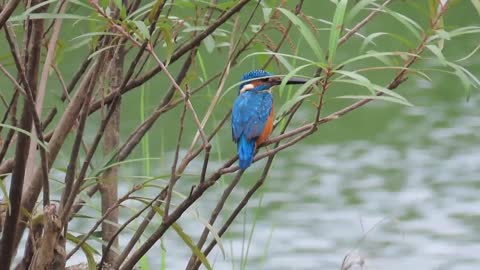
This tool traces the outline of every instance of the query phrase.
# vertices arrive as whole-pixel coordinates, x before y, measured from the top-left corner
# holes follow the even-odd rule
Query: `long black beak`
[[[305,79],[296,77],[293,77],[289,79],[286,84],[288,85],[291,84],[303,84],[307,82],[309,80]],[[282,78],[278,77],[273,77],[269,79],[269,80],[272,85],[280,85],[282,82]]]
[[[286,84],[288,85],[291,84],[305,84],[308,80],[301,78],[293,77],[289,79]]]

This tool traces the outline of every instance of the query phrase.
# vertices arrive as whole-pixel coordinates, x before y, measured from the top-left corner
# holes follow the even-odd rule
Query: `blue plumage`
[[[272,131],[273,127],[273,98],[269,90],[273,85],[279,85],[282,81],[280,77],[273,77],[272,74],[263,70],[253,70],[243,75],[241,79],[238,95],[233,105],[232,112],[232,139],[236,142],[240,168],[244,170],[250,166],[252,162],[257,144],[261,144],[268,138]],[[300,78],[290,78],[285,84],[305,84],[307,80]]]
[[[247,139],[246,136],[242,135],[239,139],[237,147],[237,151],[239,156],[239,165],[241,169],[245,169],[249,167],[251,164],[253,160],[255,148],[255,145],[256,141]]]
[[[239,157],[239,165],[241,169],[247,169],[252,163],[256,145],[256,141],[263,131],[273,106],[273,98],[270,92],[266,91],[272,86],[268,81],[258,83],[254,88],[244,92],[240,92],[234,103],[232,111],[232,135],[233,139],[237,144],[237,149]],[[240,91],[246,85],[253,82],[248,80],[270,76],[271,74],[262,70],[255,70],[245,74],[241,80],[245,82],[240,85]]]
[[[247,84],[251,82],[253,80],[259,78],[271,77],[272,75],[271,73],[263,70],[258,70],[260,69],[256,70],[253,70],[244,74],[241,78],[241,82],[242,82],[239,87],[239,91]],[[271,87],[270,85],[268,88],[261,89],[264,90],[265,90]]]

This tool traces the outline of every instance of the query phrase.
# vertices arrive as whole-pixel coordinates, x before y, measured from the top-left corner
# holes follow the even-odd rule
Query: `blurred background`
[[[459,80],[453,75],[429,71],[440,65],[427,51],[414,67],[426,70],[432,81],[416,76],[410,76],[408,81],[399,87],[398,92],[410,101],[415,107],[408,107],[389,102],[375,101],[339,119],[319,127],[320,131],[302,142],[278,154],[265,184],[250,202],[223,239],[222,244],[226,254],[225,259],[218,248],[209,258],[215,269],[338,269],[346,255],[354,253],[363,258],[367,269],[480,269],[480,198],[480,125],[478,93],[474,89],[469,100]],[[139,175],[167,180],[178,132],[176,125],[181,110],[181,105],[161,117],[143,143],[131,158],[148,156],[150,160],[122,165],[120,193],[125,192],[142,179]],[[363,39],[354,37],[336,52],[340,62],[369,50],[384,51],[413,49],[419,41],[398,21],[382,13],[360,31],[364,36],[378,31],[392,33],[375,39],[375,43],[362,48]],[[156,107],[170,84],[163,74],[136,90],[125,95],[122,101],[121,135],[123,139]],[[147,255],[150,266],[166,264],[167,269],[183,269],[191,251],[175,233],[170,232],[157,246]],[[226,176],[199,201],[179,223],[189,235],[198,235],[203,227],[196,216],[205,219],[224,188],[232,178]],[[446,30],[468,25],[478,25],[479,15],[469,1],[462,0],[453,5],[445,17]],[[203,61],[205,75],[199,67],[193,76],[208,77],[223,69],[229,48],[209,48],[207,43],[200,51]],[[458,37],[445,43],[443,52],[449,61],[464,58],[480,44],[479,34]],[[428,28],[428,9],[424,0],[395,1],[388,7],[413,19],[423,27]],[[211,170],[235,154],[229,126],[225,125],[213,143]],[[225,213],[229,213],[260,175],[263,160],[250,167],[227,203]],[[362,89],[349,85],[334,85],[327,94],[323,116],[353,102],[333,98],[344,93],[366,94]],[[306,0],[302,10],[305,16],[331,21],[336,6],[329,1]],[[225,88],[237,83],[243,73],[261,65],[262,57],[247,57],[232,69]],[[76,59],[81,59],[88,50],[80,48],[65,53],[59,66],[69,79],[77,68]],[[231,107],[236,94],[235,88],[223,97],[207,127],[214,127]],[[314,57],[305,42],[292,30],[293,48],[285,44],[283,51],[307,58]],[[215,83],[210,88],[193,97],[192,101],[202,116],[216,90]],[[307,102],[291,123],[292,128],[311,121],[315,111],[313,102]],[[75,43],[69,38],[88,31],[86,24],[73,24],[62,29],[67,49]],[[458,63],[477,76],[480,72],[480,52]],[[187,194],[202,164],[199,160],[188,168],[192,182],[182,181],[177,187]],[[368,78],[381,85],[388,84],[395,70],[368,73]],[[318,28],[318,41],[327,48],[329,26],[314,22]],[[275,92],[275,104],[278,109],[287,99],[287,94]],[[370,11],[364,9],[345,26],[352,27]],[[186,148],[196,132],[193,124],[186,128]],[[287,74],[287,70],[274,64],[267,69],[278,74]],[[53,95],[60,95],[60,88],[52,77],[50,90]],[[89,122],[88,127],[93,137],[99,123]],[[1,79],[0,91],[11,91],[5,79]],[[252,23],[252,27],[262,21],[263,15],[258,12]],[[312,76],[314,68],[300,71],[304,76]],[[379,65],[377,60],[368,60],[361,65]],[[176,63],[169,67],[174,74],[182,63]],[[55,100],[49,100],[50,105],[65,106]],[[201,80],[192,80],[191,86],[200,85]],[[271,38],[277,38],[281,35],[272,30]],[[255,4],[250,4],[245,12],[253,9]],[[79,254],[78,262],[85,259]],[[72,228],[82,232],[82,227]]]

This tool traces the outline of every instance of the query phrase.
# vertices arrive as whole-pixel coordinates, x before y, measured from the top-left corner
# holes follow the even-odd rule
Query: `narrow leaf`
[[[11,129],[24,134],[30,137],[30,139],[36,141],[36,143],[46,150],[48,151],[48,149],[47,145],[43,143],[35,136],[33,136],[33,134],[25,130],[21,129],[17,127],[6,124],[4,124],[0,123],[0,126],[10,129]]]
[[[215,41],[211,35],[209,35],[203,40],[203,44],[204,44],[206,49],[208,53],[212,53],[215,47]]]
[[[185,233],[181,227],[181,226],[176,223],[172,223],[171,227],[172,227],[179,236],[184,242],[191,250],[193,253],[202,263],[208,270],[212,270],[212,268],[208,260],[205,256],[204,254],[196,245],[192,240],[190,236]],[[164,212],[160,207],[152,206],[159,215],[163,216]]]
[[[100,255],[98,254],[101,254],[92,247],[85,242],[81,245],[82,252],[84,253],[87,260],[89,270],[90,269],[96,269],[96,263],[94,258],[94,254]],[[67,240],[76,244],[80,243],[81,239],[75,236],[70,233],[67,233],[66,236]]]
[[[480,16],[480,0],[471,0],[473,6],[474,6]]]
[[[331,26],[329,41],[329,50],[328,55],[329,63],[333,63],[335,56],[338,42],[340,35],[341,32],[343,28],[343,24],[345,16],[346,6],[348,4],[348,0],[340,0],[337,5],[334,16],[332,25]]]
[[[162,7],[165,1],[166,0],[156,0],[155,3],[148,16],[148,20],[151,25],[153,23],[155,19],[155,15],[158,11],[159,8]]]
[[[150,39],[150,34],[148,29],[146,25],[143,21],[135,20],[137,21],[132,21],[135,25],[137,28],[142,39]]]
[[[339,96],[335,98],[344,99],[358,99],[362,100],[364,99],[381,100],[404,105],[409,106],[414,106],[410,103],[402,101],[404,100],[399,100],[395,98],[387,96],[380,96],[372,95],[374,96],[358,95],[347,95],[343,96]]]
[[[323,60],[323,54],[320,45],[308,26],[293,13],[286,9],[280,8],[278,8],[293,24],[299,28],[300,32],[304,39],[305,39],[317,58],[317,60],[322,62]]]
[[[287,101],[282,105],[277,114],[281,117],[288,111],[298,102],[312,95],[313,94],[310,94],[304,95],[305,90],[322,78],[318,77],[317,78],[313,78],[308,81],[295,91],[293,96]]]
[[[32,20],[43,19],[70,19],[77,20],[96,21],[100,21],[99,19],[95,19],[91,17],[78,15],[74,14],[68,14],[48,13],[35,13],[28,15],[28,18]],[[27,19],[27,16],[26,16],[22,14],[18,16],[10,17],[9,22],[14,22],[23,21]]]
[[[206,220],[202,218],[197,214],[199,213],[193,213],[194,217],[208,229],[215,239],[220,249],[224,259],[226,258],[225,252],[221,238],[218,233],[216,229]]]

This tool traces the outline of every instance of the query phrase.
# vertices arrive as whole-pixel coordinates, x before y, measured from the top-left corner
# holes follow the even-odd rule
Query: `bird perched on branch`
[[[232,136],[234,141],[237,145],[237,149],[239,160],[239,165],[241,169],[247,169],[252,163],[256,147],[263,143],[271,134],[273,127],[274,114],[273,97],[271,93],[271,88],[282,83],[282,78],[274,76],[272,74],[263,70],[253,70],[243,75],[241,79],[242,82],[239,87],[239,93],[234,103],[232,111]],[[307,80],[296,78],[291,78],[285,84],[303,84]]]

